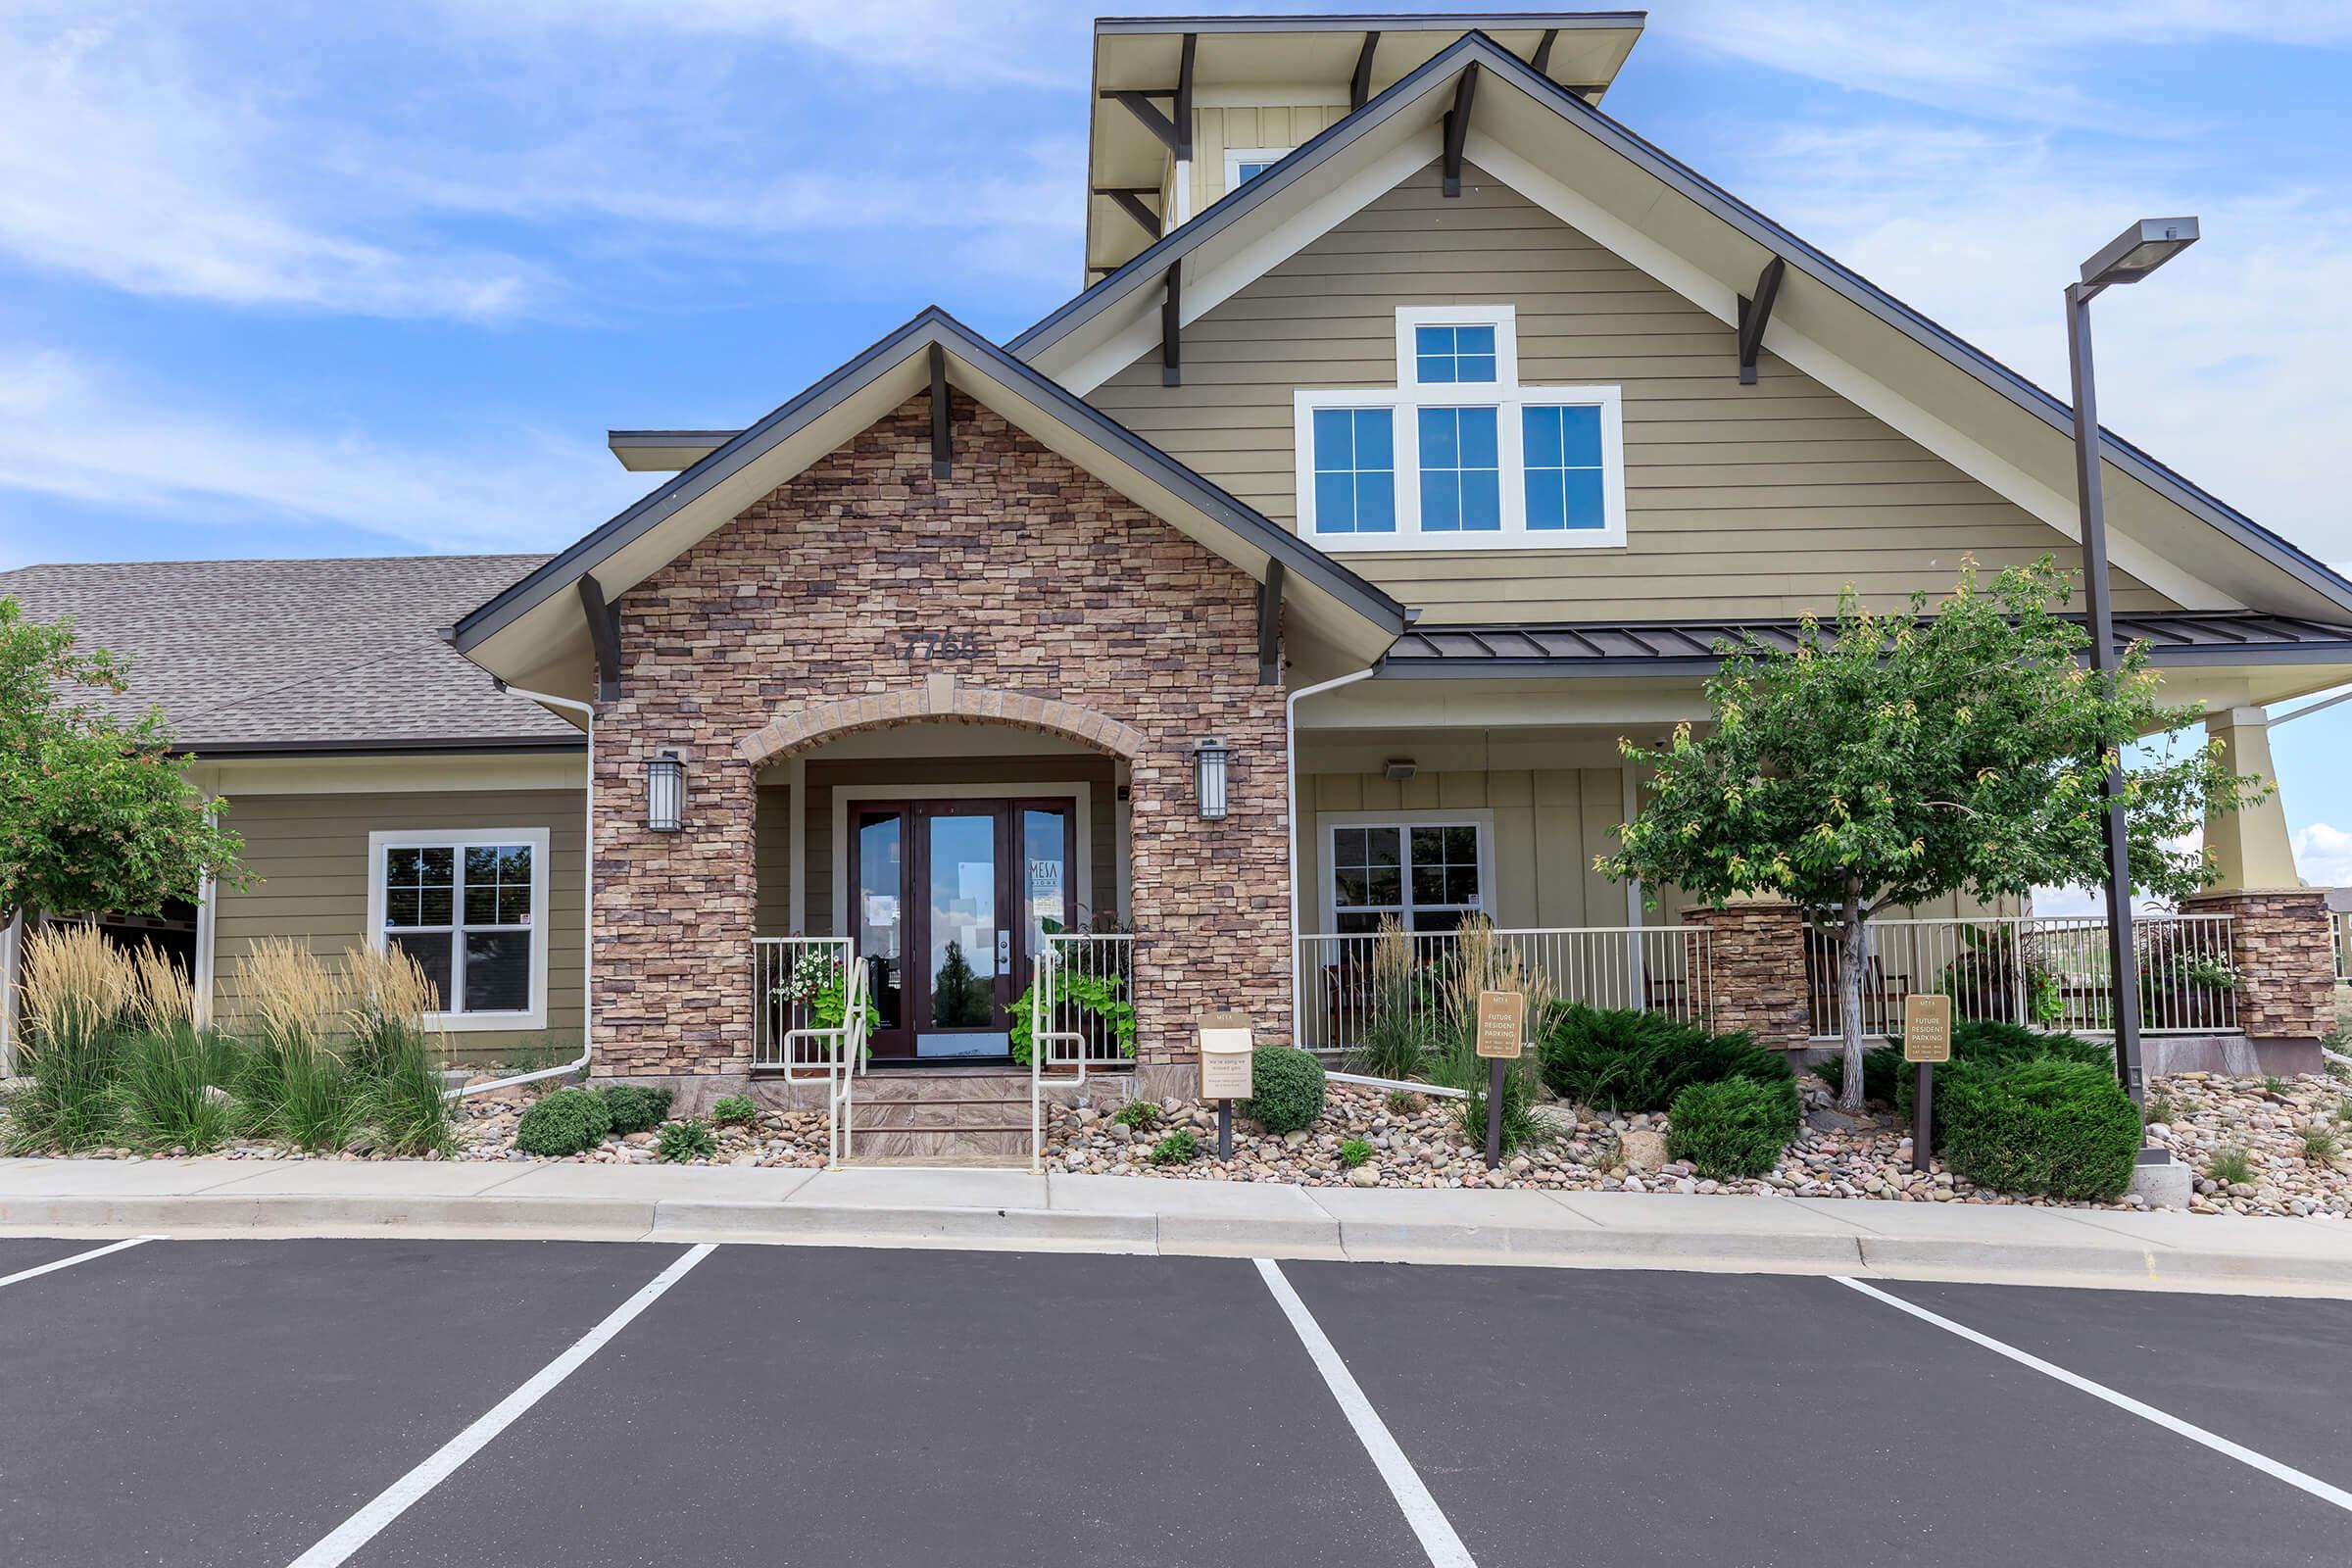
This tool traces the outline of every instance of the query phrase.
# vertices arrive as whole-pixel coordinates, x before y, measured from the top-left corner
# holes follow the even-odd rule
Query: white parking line
[[[2341,1509],[2352,1512],[2352,1494],[2277,1460],[1938,1314],[1849,1277],[1834,1277],[1839,1284],[1980,1346],[2101,1400],[2307,1493]]]
[[[101,1247],[5,1276],[0,1276],[0,1287],[7,1287],[164,1238],[157,1236],[141,1236]]]
[[[714,1250],[713,1243],[695,1246],[503,1400],[347,1519],[342,1525],[295,1559],[290,1568],[332,1568],[341,1564],[544,1397]]]
[[[1434,1568],[1476,1568],[1475,1561],[1311,1313],[1272,1259],[1258,1258],[1255,1266],[1382,1476]]]

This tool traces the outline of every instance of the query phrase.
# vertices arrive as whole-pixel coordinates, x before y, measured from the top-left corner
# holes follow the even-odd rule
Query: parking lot
[[[0,1237],[0,1561],[52,1568],[136,1564],[1007,1564],[1551,1565],[1812,1562],[2346,1564],[2352,1546],[2352,1301],[1874,1282],[1871,1293],[1824,1278],[743,1246],[435,1241],[155,1241],[92,1256],[93,1242]]]

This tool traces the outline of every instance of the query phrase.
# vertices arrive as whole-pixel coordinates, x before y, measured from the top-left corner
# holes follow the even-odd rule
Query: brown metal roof
[[[1719,664],[1718,644],[1751,637],[1769,648],[1795,648],[1802,628],[1796,619],[1763,621],[1710,620],[1418,626],[1397,639],[1382,662],[1385,673],[1487,675],[1517,672],[1562,675],[1617,673],[1661,674],[1710,671]],[[2118,643],[2144,642],[2156,665],[2352,662],[2352,625],[2250,612],[2181,612],[2116,616]]]
[[[494,690],[489,675],[445,645],[441,629],[547,560],[541,555],[46,564],[0,572],[0,596],[14,597],[34,619],[73,617],[83,645],[133,660],[128,696],[100,700],[126,714],[162,706],[180,743],[201,753],[294,750],[351,751],[580,743],[579,730],[531,701]]]

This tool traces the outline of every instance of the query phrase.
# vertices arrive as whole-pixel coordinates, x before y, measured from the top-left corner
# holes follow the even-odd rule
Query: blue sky
[[[425,0],[400,7],[18,1],[0,20],[0,567],[40,560],[555,549],[642,490],[602,449],[609,425],[739,425],[930,302],[1001,335],[1038,318],[1076,286],[1091,5],[900,0]],[[2064,382],[2057,289],[2079,259],[2137,215],[2196,212],[2208,237],[2159,279],[2100,302],[2103,411],[2112,426],[2328,561],[2352,564],[2352,511],[2331,468],[2344,441],[2341,374],[2352,351],[2352,153],[2340,97],[2352,56],[2352,8],[2201,0],[1880,5],[1810,0],[1661,0],[1607,107],[1620,119],[2046,385]],[[2277,732],[2282,782],[2309,879],[2352,883],[2352,704]]]

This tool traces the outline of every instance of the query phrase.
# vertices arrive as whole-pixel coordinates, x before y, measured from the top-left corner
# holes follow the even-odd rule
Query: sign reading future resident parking
[[[1477,1055],[1490,1058],[1518,1058],[1523,1053],[1525,1014],[1525,996],[1515,991],[1482,991],[1478,996],[1476,1041]]]
[[[1252,1093],[1252,1032],[1246,1014],[1238,1011],[1212,1011],[1202,1015],[1198,1026],[1200,1054],[1200,1100],[1249,1099]]]
[[[1951,1057],[1953,1000],[1949,995],[1913,993],[1906,997],[1904,1007],[1904,1060],[1909,1063],[1937,1063],[1949,1061]]]

